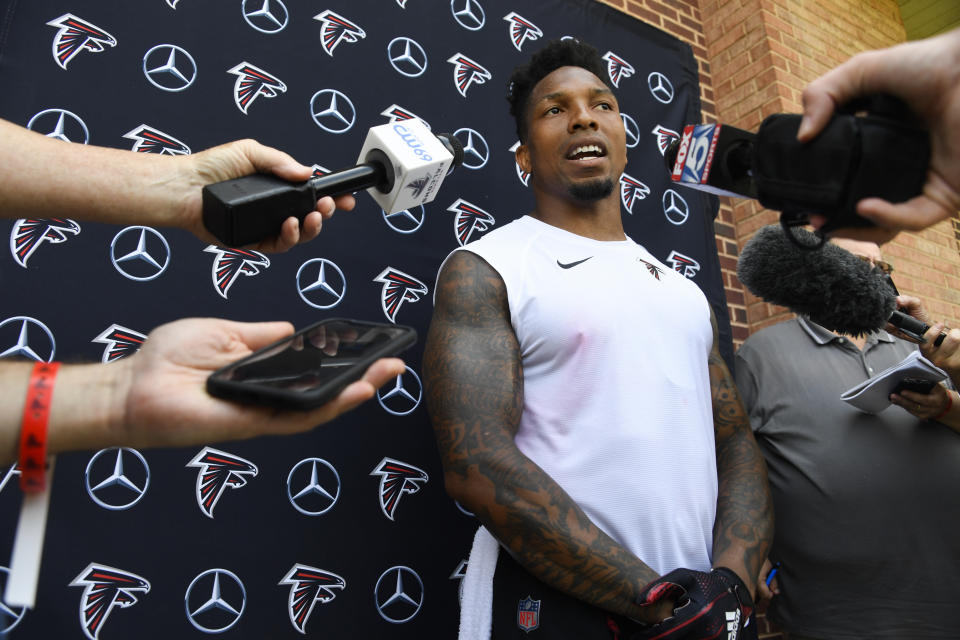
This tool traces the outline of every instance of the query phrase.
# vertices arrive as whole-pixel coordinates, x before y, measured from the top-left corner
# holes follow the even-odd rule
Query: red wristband
[[[946,393],[947,393],[948,403],[941,413],[930,419],[933,420],[938,420],[945,416],[949,412],[951,408],[953,403],[952,398],[952,394],[948,389]]]
[[[45,480],[48,420],[52,397],[54,382],[60,363],[37,362],[34,366],[29,383],[23,414],[19,453],[19,465],[21,473],[20,482],[21,489],[26,493],[41,492],[45,487]]]

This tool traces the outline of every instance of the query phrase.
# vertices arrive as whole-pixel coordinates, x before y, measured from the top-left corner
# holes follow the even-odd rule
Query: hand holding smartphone
[[[213,396],[242,403],[266,405],[280,409],[309,410],[320,406],[331,400],[347,385],[359,379],[370,365],[379,358],[397,355],[414,344],[417,338],[416,330],[407,326],[338,318],[321,321],[296,332],[290,336],[214,372],[207,378],[207,390]]]

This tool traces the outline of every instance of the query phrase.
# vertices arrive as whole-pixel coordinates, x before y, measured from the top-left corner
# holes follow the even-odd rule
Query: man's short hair
[[[526,108],[529,98],[535,86],[545,77],[560,67],[569,66],[580,67],[594,74],[609,87],[606,81],[606,66],[598,52],[592,45],[570,38],[561,40],[553,40],[533,55],[527,64],[518,66],[512,73],[508,86],[507,99],[510,104],[510,113],[515,119],[517,134],[521,142],[525,141],[528,131]]]

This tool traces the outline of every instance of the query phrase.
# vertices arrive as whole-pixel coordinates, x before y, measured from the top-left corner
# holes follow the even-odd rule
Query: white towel
[[[498,559],[499,543],[485,527],[480,526],[475,536],[469,558],[465,575],[462,580],[460,604],[461,614],[458,640],[489,640],[491,635],[492,604],[493,594],[493,579]]]

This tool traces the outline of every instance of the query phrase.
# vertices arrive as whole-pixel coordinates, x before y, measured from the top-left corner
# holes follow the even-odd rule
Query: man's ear
[[[527,145],[522,143],[517,148],[515,152],[515,159],[521,170],[527,173],[531,173],[531,166],[529,154],[529,149]]]

